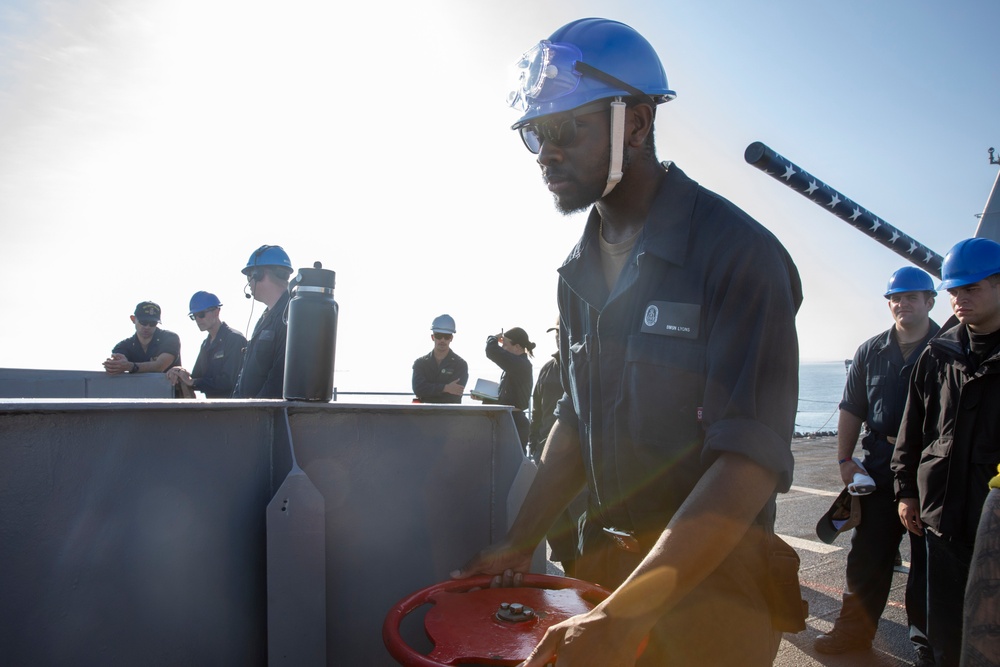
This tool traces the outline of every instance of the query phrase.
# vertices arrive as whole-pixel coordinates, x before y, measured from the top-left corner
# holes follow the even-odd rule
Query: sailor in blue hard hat
[[[906,402],[911,372],[926,345],[940,329],[930,317],[936,294],[932,277],[917,267],[909,266],[896,270],[889,279],[884,294],[894,325],[862,343],[854,354],[839,407],[836,464],[847,493],[855,494],[851,506],[857,506],[860,519],[851,537],[842,606],[831,629],[815,637],[814,646],[819,653],[834,654],[870,650],[893,583],[893,567],[905,530],[899,521],[890,465]],[[919,665],[933,664],[933,656],[927,637],[926,608],[925,546],[922,536],[910,535],[909,542],[912,564],[906,583],[906,620],[909,627],[909,637]],[[817,525],[817,535],[830,543],[838,532],[829,512]],[[857,454],[859,439],[862,451]]]
[[[970,605],[980,604],[979,591],[968,589],[970,600],[966,600],[966,581],[973,559],[973,546],[979,547],[977,529],[989,488],[989,481],[1000,463],[1000,263],[1000,244],[987,238],[969,238],[955,244],[943,259],[940,289],[947,291],[957,324],[945,327],[928,345],[913,369],[905,412],[892,460],[899,520],[911,534],[924,535],[927,557],[927,633],[938,665],[958,665],[963,655],[963,621]],[[976,633],[978,628],[966,627],[964,633]]]
[[[416,402],[429,403],[461,403],[465,386],[469,380],[468,363],[451,349],[451,344],[456,331],[456,322],[449,314],[443,314],[434,318],[430,326],[433,349],[426,355],[417,358],[413,363],[411,383]]]
[[[251,254],[242,272],[247,278],[248,298],[252,297],[270,307],[272,304],[267,302],[276,300],[277,296],[274,289],[267,289],[265,278],[271,278],[270,282],[279,287],[286,289],[289,278],[293,272],[293,268],[286,252],[280,246],[263,245]],[[261,283],[261,297],[257,293],[258,283]]]
[[[242,363],[243,350],[247,343],[246,338],[241,333],[230,328],[221,318],[222,303],[216,295],[205,291],[198,291],[191,298],[189,304],[189,318],[197,324],[198,329],[208,334],[202,344],[196,363],[191,371],[181,367],[171,368],[166,375],[171,384],[181,388],[181,395],[190,398],[196,389],[209,398],[231,398]]]
[[[976,333],[987,333],[1000,329],[1000,274],[1000,243],[984,238],[970,238],[957,243],[946,255],[942,265],[942,281],[938,289],[949,291],[953,312],[960,322]]]
[[[633,664],[640,643],[649,636],[641,664],[770,666],[776,654],[781,631],[805,629],[795,561],[770,555],[795,551],[772,536],[775,494],[790,489],[792,469],[791,443],[797,403],[798,351],[794,317],[801,301],[801,284],[793,261],[772,234],[738,207],[696,183],[675,164],[658,160],[652,127],[660,104],[675,98],[655,48],[631,26],[601,17],[569,22],[527,51],[518,62],[518,80],[508,102],[521,114],[512,126],[534,158],[559,212],[590,210],[582,235],[558,271],[563,394],[523,510],[503,538],[474,557],[452,577],[492,574],[499,585],[513,580],[530,566],[533,550],[562,509],[587,485],[591,495],[576,576],[613,590],[598,608],[551,627],[524,667],[539,667],[554,660],[571,665]],[[777,577],[785,614],[773,619],[761,584]],[[670,32],[653,26],[664,39]]]
[[[887,300],[889,308],[896,323],[896,329],[905,332],[914,327],[922,330],[926,329],[930,310],[934,307],[936,293],[931,275],[916,267],[909,266],[898,269],[890,278],[884,296]],[[916,340],[922,338],[923,331],[913,336]]]
[[[233,393],[234,398],[283,398],[285,347],[288,328],[283,315],[289,300],[288,285],[293,269],[288,254],[278,245],[262,245],[251,254],[242,272],[247,278],[246,296],[264,304],[266,308],[257,323],[247,346],[240,375]]]

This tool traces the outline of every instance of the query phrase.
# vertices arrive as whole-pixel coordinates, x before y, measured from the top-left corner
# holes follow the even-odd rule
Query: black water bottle
[[[290,299],[288,309],[286,354],[283,396],[287,400],[330,401],[332,397],[338,311],[338,306],[334,298],[335,272],[323,269],[320,262],[314,262],[314,268],[301,268],[289,285]]]

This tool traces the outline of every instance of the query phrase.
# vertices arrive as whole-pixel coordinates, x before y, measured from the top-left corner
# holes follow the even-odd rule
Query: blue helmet
[[[435,333],[443,333],[456,334],[456,326],[455,321],[449,314],[444,314],[435,318],[432,322],[431,331]]]
[[[673,99],[676,95],[668,86],[666,75],[658,56],[650,43],[631,27],[619,22],[601,18],[587,18],[574,21],[562,27],[523,55],[518,63],[519,77],[517,88],[508,97],[509,105],[525,113],[511,128],[517,129],[538,117],[568,111],[598,100],[626,96],[645,97],[656,105]]]
[[[970,285],[978,282],[992,275],[1000,273],[1000,243],[984,238],[971,238],[961,241],[951,248],[945,257],[942,264],[942,281],[938,289],[943,290]]]
[[[916,267],[908,266],[899,269],[893,273],[889,280],[884,297],[888,298],[893,294],[918,291],[935,292],[933,281],[930,275],[924,271]]]
[[[252,253],[242,273],[249,276],[255,267],[266,266],[282,266],[292,270],[293,267],[287,254],[280,246],[263,245]]]
[[[189,304],[189,316],[212,308],[221,307],[222,305],[217,296],[211,293],[204,291],[197,291],[191,298]]]

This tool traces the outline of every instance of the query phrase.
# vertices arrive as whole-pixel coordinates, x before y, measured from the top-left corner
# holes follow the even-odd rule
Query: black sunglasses
[[[452,334],[440,333],[433,333],[435,340],[452,340],[453,337]]]
[[[208,313],[215,309],[213,307],[212,309],[208,309],[189,315],[191,320],[200,319],[204,319]]]
[[[570,145],[575,141],[577,129],[576,117],[600,111],[607,111],[611,108],[609,99],[600,101],[585,105],[569,111],[552,115],[537,123],[528,123],[518,128],[522,140],[529,151],[534,154],[539,154],[543,142],[549,142],[558,147],[565,147]]]
[[[142,326],[149,327],[155,327],[159,324],[158,323],[157,321],[147,321],[139,320],[139,324]]]

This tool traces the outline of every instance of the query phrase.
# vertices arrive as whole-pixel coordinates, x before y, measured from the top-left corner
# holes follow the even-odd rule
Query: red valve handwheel
[[[446,581],[423,589],[399,601],[386,616],[383,626],[383,640],[391,656],[406,667],[443,667],[466,663],[489,665],[514,666],[525,660],[550,626],[591,609],[609,595],[608,591],[594,584],[566,577],[526,574],[520,588],[489,588],[491,577],[486,575],[466,579]],[[434,649],[426,656],[418,653],[404,642],[399,633],[403,618],[424,604],[434,605],[427,613],[424,624],[428,638],[434,643]],[[520,604],[531,611],[520,614],[498,613],[502,603]]]

